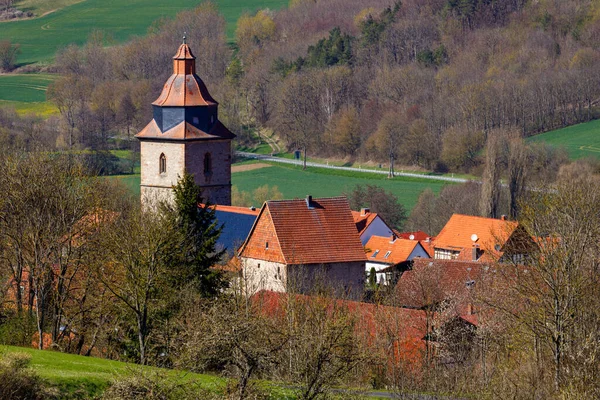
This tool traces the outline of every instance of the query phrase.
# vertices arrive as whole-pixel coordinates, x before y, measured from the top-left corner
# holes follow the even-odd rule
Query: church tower
[[[141,167],[141,198],[143,206],[152,206],[163,200],[172,200],[173,196],[172,186],[176,184],[179,177],[188,172],[194,176],[196,184],[202,187],[202,197],[213,204],[231,205],[231,141],[235,136],[218,120],[218,103],[212,98],[203,82],[196,73],[195,57],[186,43],[184,37],[184,41],[173,58],[173,73],[164,86],[162,93],[153,104],[153,120],[136,136],[140,141]]]

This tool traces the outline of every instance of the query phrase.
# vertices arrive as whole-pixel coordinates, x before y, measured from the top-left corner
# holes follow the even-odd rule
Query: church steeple
[[[204,83],[196,73],[196,59],[187,43],[184,42],[179,48],[176,54],[173,58],[173,73],[165,84],[162,92],[158,99],[152,104],[156,106],[204,106],[215,105],[219,104],[213,99]]]
[[[201,78],[196,73],[196,58],[184,39],[173,59],[173,73],[166,82],[160,95],[153,103],[153,119],[136,137],[141,141],[141,180],[142,202],[147,203],[156,201],[147,199],[152,196],[164,200],[172,197],[172,187],[184,172],[193,174],[198,185],[202,187],[204,198],[214,204],[228,205],[231,201],[231,141],[235,136],[218,119],[218,103],[213,99]]]

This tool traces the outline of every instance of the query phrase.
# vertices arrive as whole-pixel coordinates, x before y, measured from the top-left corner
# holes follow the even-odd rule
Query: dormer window
[[[162,153],[159,158],[159,173],[161,174],[165,174],[166,172],[166,156]]]

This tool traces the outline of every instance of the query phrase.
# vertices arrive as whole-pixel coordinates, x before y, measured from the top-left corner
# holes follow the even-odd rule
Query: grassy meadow
[[[537,135],[531,137],[527,139],[530,142],[544,142],[552,146],[559,147],[564,147],[568,153],[571,159],[576,159],[588,157],[595,157],[600,159],[600,120],[595,120],[589,122],[571,126]]]
[[[273,166],[241,172],[232,173],[232,184],[242,191],[251,192],[262,185],[276,186],[286,199],[303,198],[310,193],[315,197],[325,197],[338,196],[351,191],[358,184],[362,185],[371,184],[381,186],[396,195],[402,204],[409,210],[413,208],[421,192],[427,188],[432,189],[436,194],[448,183],[439,181],[412,178],[398,177],[391,180],[382,175],[329,170],[321,168],[308,168],[305,172],[298,166],[271,165]],[[110,177],[117,180],[130,189],[135,196],[140,196],[140,175],[123,175]]]
[[[198,0],[86,0],[64,7],[38,18],[0,23],[0,38],[7,38],[21,46],[21,53],[18,59],[18,64],[27,64],[51,61],[59,49],[73,43],[80,45],[85,43],[90,33],[95,30],[102,30],[113,36],[117,42],[123,42],[134,36],[144,35],[154,21],[162,17],[173,17],[180,11],[198,6],[202,2]],[[233,38],[237,19],[245,12],[251,12],[263,8],[278,8],[287,5],[288,0],[214,0],[227,22],[227,33],[229,38]],[[70,2],[56,2],[58,6]]]
[[[40,377],[59,387],[62,395],[66,397],[70,395],[74,398],[90,398],[98,396],[108,387],[112,380],[129,375],[144,373],[151,374],[155,372],[162,371],[174,379],[197,384],[203,388],[215,392],[222,391],[226,383],[225,379],[209,375],[190,373],[172,370],[161,370],[157,368],[143,367],[133,364],[92,357],[87,357],[50,351],[43,351],[27,348],[8,346],[0,346],[0,355],[14,352],[25,353],[31,356],[30,366]]]
[[[5,106],[14,107],[18,113],[37,113],[43,116],[47,116],[58,112],[57,108],[50,102],[46,101],[46,90],[49,84],[54,81],[56,75],[46,74],[9,74],[5,75],[0,75],[0,107]]]

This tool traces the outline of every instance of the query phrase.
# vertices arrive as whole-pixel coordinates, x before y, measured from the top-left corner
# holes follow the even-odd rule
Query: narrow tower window
[[[208,174],[207,175],[212,173],[212,158],[210,153],[206,153],[204,159],[204,174]]]
[[[166,158],[164,154],[165,153],[162,153],[159,158],[159,173],[161,174],[165,174],[166,172]]]

